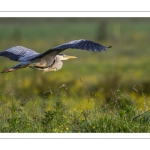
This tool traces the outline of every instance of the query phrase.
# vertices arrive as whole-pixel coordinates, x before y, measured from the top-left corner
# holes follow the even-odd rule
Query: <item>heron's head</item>
[[[63,54],[59,54],[59,59],[61,60],[65,60],[77,58],[78,57],[72,56],[71,56]]]

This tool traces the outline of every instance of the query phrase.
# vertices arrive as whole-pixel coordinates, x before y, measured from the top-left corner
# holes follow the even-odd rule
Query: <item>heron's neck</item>
[[[63,56],[57,55],[56,54],[55,60],[58,61],[62,61],[61,58]]]

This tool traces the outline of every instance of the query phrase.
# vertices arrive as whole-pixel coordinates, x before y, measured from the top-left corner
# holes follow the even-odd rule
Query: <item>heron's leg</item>
[[[28,65],[29,64],[25,65],[19,64],[11,68],[5,68],[4,71],[3,69],[1,73],[8,73],[19,69],[26,68]]]
[[[12,68],[8,69],[9,68],[4,68],[4,71],[3,69],[1,73],[6,73],[14,71],[15,69]]]

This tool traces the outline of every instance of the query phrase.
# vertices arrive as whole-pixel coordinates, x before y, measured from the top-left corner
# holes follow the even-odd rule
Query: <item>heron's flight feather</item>
[[[1,52],[0,51],[0,56],[3,56],[8,58],[12,60],[21,62],[30,60],[35,57],[39,55],[40,54],[32,50],[22,46],[14,46],[16,47],[12,47],[8,49]]]
[[[94,42],[88,40],[80,39],[81,40],[76,40],[66,43],[60,45],[50,49],[49,51],[58,50],[64,50],[69,48],[78,49],[86,50],[91,51],[97,51],[101,52],[102,50],[106,50],[107,47]]]
[[[51,55],[52,53],[56,55],[65,50],[70,48],[75,49],[87,50],[89,51],[100,52],[107,49],[108,48],[112,47],[111,46],[107,47],[94,42],[88,40],[80,39],[81,40],[76,40],[66,43],[62,44],[50,49],[42,54],[36,57],[40,58],[48,55]]]

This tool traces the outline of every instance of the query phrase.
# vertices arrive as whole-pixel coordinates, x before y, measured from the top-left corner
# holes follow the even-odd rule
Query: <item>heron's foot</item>
[[[4,71],[3,69],[1,73],[6,73],[11,72],[15,69],[9,68],[11,69],[5,68],[4,67]]]

